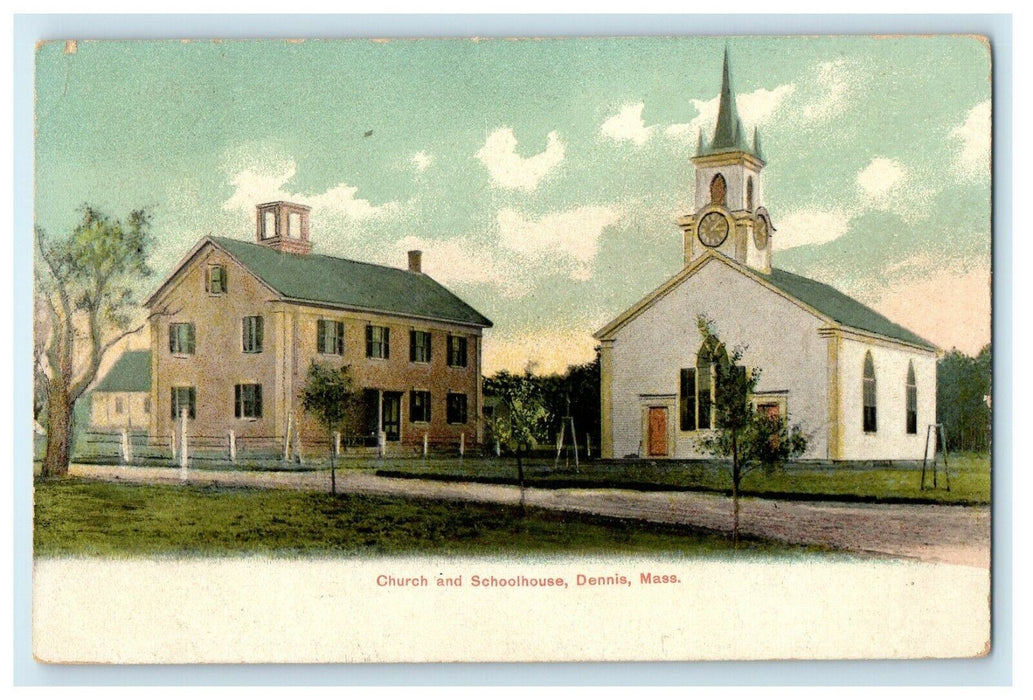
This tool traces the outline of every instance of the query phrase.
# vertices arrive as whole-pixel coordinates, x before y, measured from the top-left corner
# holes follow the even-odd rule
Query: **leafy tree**
[[[790,429],[782,417],[759,414],[752,409],[751,399],[760,378],[760,369],[748,372],[740,363],[745,347],[735,347],[730,354],[716,334],[712,321],[700,315],[697,319],[698,330],[703,337],[703,348],[709,353],[714,365],[714,405],[716,416],[716,433],[700,440],[701,447],[713,455],[732,458],[733,543],[737,545],[739,540],[740,512],[739,498],[742,478],[758,466],[772,468],[800,455],[806,448],[806,439],[798,425]]]
[[[146,260],[151,242],[151,216],[144,210],[132,211],[126,221],[113,219],[87,204],[82,211],[82,218],[67,238],[53,239],[41,228],[35,228],[38,263],[34,266],[36,303],[35,336],[35,380],[40,398],[35,400],[34,413],[45,417],[47,442],[42,471],[43,477],[60,476],[67,473],[70,457],[75,403],[95,378],[104,356],[120,340],[141,330],[146,322],[130,327],[137,308],[133,300],[133,284],[152,274]]]
[[[354,413],[354,409],[359,402],[359,395],[355,390],[349,366],[335,367],[329,364],[311,361],[302,395],[302,402],[304,410],[316,417],[327,433],[331,462],[331,493],[336,495],[336,455],[334,433],[339,431]]]
[[[992,360],[991,345],[986,345],[975,358],[954,349],[939,360],[937,370],[937,422],[943,424],[950,449],[974,451],[987,451],[990,446],[992,413],[990,403],[992,388]]]
[[[525,451],[538,441],[546,438],[550,416],[543,399],[541,388],[529,370],[520,376],[503,371],[483,381],[485,394],[499,398],[501,402],[492,420],[491,429],[499,442],[514,450],[516,455],[521,499],[521,512],[526,514],[525,501],[525,484],[522,457]]]

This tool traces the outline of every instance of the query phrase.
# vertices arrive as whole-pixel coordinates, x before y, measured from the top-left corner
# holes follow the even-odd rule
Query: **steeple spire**
[[[755,130],[753,147],[747,142],[747,134],[738,115],[735,93],[732,84],[729,53],[726,45],[724,54],[722,80],[717,119],[713,136],[709,143],[701,135],[697,148],[697,157],[714,153],[738,151],[752,155],[763,160],[760,152]]]
[[[739,117],[737,113],[736,102],[731,82],[728,48],[725,46],[722,81],[717,121],[713,138],[710,145],[711,149],[733,149],[739,147],[738,128]]]

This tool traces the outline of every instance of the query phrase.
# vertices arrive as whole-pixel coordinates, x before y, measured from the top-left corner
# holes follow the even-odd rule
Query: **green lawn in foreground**
[[[960,453],[949,456],[951,492],[945,491],[942,469],[938,475],[938,489],[932,489],[932,472],[927,473],[927,489],[920,490],[921,470],[907,468],[813,467],[796,464],[770,474],[758,469],[745,475],[742,486],[745,495],[763,496],[836,497],[854,500],[919,500],[942,503],[988,504],[990,500],[990,460],[987,454]],[[613,488],[695,490],[731,493],[730,467],[719,463],[634,460],[603,463],[583,462],[576,474],[572,463],[554,468],[554,461],[532,461],[524,468],[528,484],[537,487],[609,487]],[[516,465],[512,460],[477,459],[461,462],[454,460],[388,460],[379,467],[380,472],[418,476],[436,476],[467,480],[516,483]]]
[[[323,493],[214,487],[133,485],[74,479],[36,481],[34,543],[35,555],[77,554],[119,556],[166,554],[385,554],[654,553],[663,552],[692,556],[733,554],[729,538],[684,527],[654,525],[599,517],[555,513],[533,509],[522,519],[516,506],[349,495],[334,497]],[[803,552],[807,549],[746,540],[734,554]]]

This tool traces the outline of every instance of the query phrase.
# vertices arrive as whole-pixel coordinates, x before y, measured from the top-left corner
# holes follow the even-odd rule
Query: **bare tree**
[[[95,379],[104,355],[119,341],[141,330],[147,322],[131,325],[138,308],[133,300],[132,285],[152,272],[146,261],[150,242],[150,215],[144,210],[132,211],[125,222],[110,218],[91,206],[83,205],[81,220],[67,238],[52,238],[42,228],[36,227],[37,261],[35,267],[36,326],[34,339],[35,381],[45,401],[46,453],[42,468],[43,477],[60,476],[67,473],[72,443],[72,417],[76,402]]]

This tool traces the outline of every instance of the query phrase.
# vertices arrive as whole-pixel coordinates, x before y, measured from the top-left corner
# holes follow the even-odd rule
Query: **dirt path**
[[[990,508],[931,505],[866,505],[743,498],[740,525],[743,533],[789,543],[825,545],[845,550],[989,568],[990,558]],[[611,489],[531,489],[525,493],[528,505],[555,510],[590,513],[657,522],[693,525],[726,532],[732,528],[730,500],[720,495],[685,492],[645,492]],[[162,468],[72,465],[70,474],[81,477],[149,483],[182,483],[306,490],[329,490],[329,472],[219,472],[191,470],[184,476],[178,469]],[[515,486],[384,478],[365,472],[341,470],[337,478],[340,492],[409,496],[515,504],[519,502],[519,490]]]

